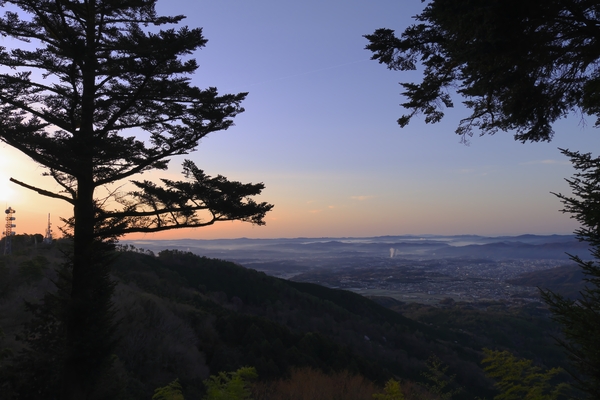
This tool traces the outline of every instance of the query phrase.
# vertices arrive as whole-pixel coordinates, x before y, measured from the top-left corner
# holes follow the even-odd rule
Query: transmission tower
[[[46,244],[51,244],[53,239],[52,234],[51,224],[50,219],[50,212],[48,215],[48,219],[47,228],[45,234],[45,236],[43,242]]]
[[[13,215],[17,212],[9,206],[5,211],[6,216],[5,219],[6,223],[5,224],[5,230],[3,234],[5,238],[4,255],[11,254],[12,246],[12,236],[16,235],[12,229],[17,226],[13,223],[16,219]]]

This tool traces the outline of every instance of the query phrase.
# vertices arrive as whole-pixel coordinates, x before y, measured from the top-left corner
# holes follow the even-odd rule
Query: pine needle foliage
[[[423,114],[426,123],[437,123],[443,118],[445,110],[454,106],[454,93],[463,99],[463,104],[473,113],[461,121],[456,131],[466,141],[477,129],[482,134],[493,134],[499,131],[515,131],[515,139],[521,141],[550,141],[554,133],[552,123],[574,111],[600,118],[600,72],[599,68],[600,50],[597,43],[600,32],[600,4],[595,0],[429,0],[423,11],[415,17],[416,22],[397,36],[392,29],[379,29],[365,36],[370,43],[365,47],[373,53],[372,58],[393,70],[406,71],[419,69],[423,71],[422,82],[401,82],[407,102],[400,104],[410,112],[398,119],[399,125],[404,128],[415,115]]]
[[[484,349],[485,357],[481,362],[487,365],[484,369],[490,377],[497,380],[495,385],[499,389],[501,393],[494,397],[494,400],[554,400],[567,397],[562,397],[564,392],[569,386],[565,383],[561,383],[557,385],[552,385],[551,382],[554,377],[563,371],[559,368],[554,368],[545,371],[541,368],[533,365],[532,360],[518,358],[508,351],[501,351]]]
[[[166,386],[155,389],[154,395],[152,396],[152,400],[185,400],[182,391],[182,387],[177,378]]]
[[[217,375],[212,375],[204,382],[208,392],[204,398],[206,400],[249,400],[251,395],[250,386],[250,382],[258,377],[255,368],[251,367],[243,367],[231,373],[221,372]]]
[[[383,393],[379,393],[373,394],[373,399],[378,400],[405,400],[405,397],[401,389],[400,382],[393,379],[389,379],[386,383],[383,389]]]
[[[549,306],[555,320],[560,323],[565,337],[556,339],[566,351],[574,367],[574,371],[569,371],[577,381],[577,386],[588,394],[590,399],[595,399],[600,391],[600,337],[595,333],[600,331],[600,157],[593,158],[591,154],[562,150],[563,154],[569,157],[577,172],[572,179],[566,179],[572,190],[573,196],[557,195],[565,205],[563,212],[568,213],[582,225],[575,233],[579,240],[590,244],[591,259],[585,260],[577,256],[571,256],[571,260],[582,268],[587,286],[581,293],[581,298],[575,301],[548,290],[542,292],[543,299]]]
[[[421,374],[428,380],[424,385],[427,390],[443,399],[450,399],[462,392],[462,388],[456,387],[455,380],[456,374],[448,375],[449,366],[444,363],[441,359],[434,354],[431,354],[427,361],[427,370]]]

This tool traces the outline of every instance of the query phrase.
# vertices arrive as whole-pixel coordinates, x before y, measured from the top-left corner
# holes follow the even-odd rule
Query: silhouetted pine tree
[[[593,159],[590,153],[583,154],[562,149],[563,154],[568,156],[577,172],[572,179],[567,179],[575,197],[568,197],[561,194],[557,194],[565,206],[563,211],[571,214],[582,226],[575,232],[580,241],[584,241],[590,244],[592,260],[584,261],[578,255],[570,258],[581,267],[588,285],[581,293],[581,299],[576,301],[550,291],[542,291],[542,297],[549,306],[555,318],[562,326],[565,339],[559,339],[559,343],[566,349],[576,371],[570,371],[581,389],[588,393],[591,399],[595,399],[600,391],[600,336],[596,333],[600,332],[600,157]]]
[[[110,285],[102,248],[104,242],[132,232],[154,232],[176,228],[205,226],[220,221],[240,220],[261,225],[271,205],[254,201],[251,197],[260,194],[265,185],[234,182],[220,176],[211,178],[189,161],[184,162],[185,181],[162,180],[161,184],[148,181],[132,181],[134,189],[112,189],[110,185],[154,169],[166,169],[170,157],[190,153],[207,134],[230,127],[234,116],[243,111],[240,105],[246,93],[219,95],[216,88],[200,89],[191,85],[189,76],[197,69],[197,62],[188,56],[207,43],[200,29],[161,27],[178,24],[185,16],[158,16],[155,10],[156,0],[9,0],[0,2],[7,12],[0,19],[0,34],[13,40],[0,49],[0,66],[5,67],[0,74],[0,140],[19,150],[41,165],[61,190],[52,191],[11,178],[13,182],[45,196],[66,201],[73,206],[73,217],[66,220],[73,242],[71,283],[64,309],[64,349],[60,377],[61,399],[88,399],[94,390],[93,370],[109,360]]]

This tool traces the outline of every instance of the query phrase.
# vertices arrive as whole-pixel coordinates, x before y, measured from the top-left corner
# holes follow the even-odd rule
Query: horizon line
[[[571,232],[572,233],[562,233],[540,234],[531,233],[517,234],[484,235],[478,234],[458,234],[454,235],[446,234],[409,234],[387,235],[363,236],[313,236],[281,237],[261,238],[243,237],[227,238],[193,238],[189,237],[185,238],[161,239],[154,239],[150,238],[146,239],[120,239],[117,241],[167,241],[190,240],[201,240],[205,241],[226,240],[295,240],[299,239],[303,240],[308,239],[371,239],[397,237],[411,237],[416,238],[439,237],[469,237],[492,238],[512,237],[533,236],[543,236],[547,237],[552,236],[576,236],[576,234]]]

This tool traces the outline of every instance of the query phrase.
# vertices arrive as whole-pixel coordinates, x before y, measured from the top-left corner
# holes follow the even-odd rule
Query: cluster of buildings
[[[435,303],[443,299],[451,298],[457,301],[481,301],[485,300],[510,302],[539,301],[539,290],[534,287],[512,285],[505,282],[524,273],[547,269],[565,264],[565,260],[534,260],[530,259],[498,261],[465,259],[443,259],[419,261],[395,259],[361,267],[351,267],[331,269],[316,269],[294,276],[291,280],[312,282],[333,288],[351,290],[364,295],[376,295],[393,297],[399,300],[429,303]]]

